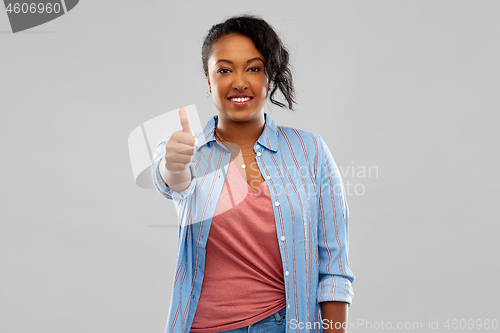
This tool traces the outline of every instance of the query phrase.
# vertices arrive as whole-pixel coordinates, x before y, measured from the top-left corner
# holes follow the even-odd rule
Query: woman
[[[152,173],[157,190],[176,205],[180,224],[175,277],[166,332],[243,332],[252,331],[277,332],[344,331],[347,318],[347,305],[351,303],[353,275],[348,266],[348,211],[342,181],[329,149],[319,135],[298,129],[276,126],[263,108],[267,98],[280,107],[293,108],[294,94],[288,53],[272,27],[260,18],[246,15],[232,18],[209,29],[202,48],[202,59],[209,90],[218,111],[201,132],[192,133],[185,108],[179,111],[182,130],[166,136],[158,145],[153,163]],[[286,105],[273,98],[278,89],[283,94]]]

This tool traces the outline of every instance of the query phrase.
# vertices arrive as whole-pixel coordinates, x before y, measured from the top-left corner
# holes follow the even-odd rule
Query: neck
[[[222,139],[228,142],[234,143],[240,146],[252,146],[258,139],[262,133],[265,125],[264,113],[262,116],[242,122],[238,122],[225,118],[219,116],[217,126],[217,132]]]

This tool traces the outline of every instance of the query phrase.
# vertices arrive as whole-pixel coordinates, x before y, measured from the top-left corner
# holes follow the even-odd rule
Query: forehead
[[[250,38],[246,36],[242,35],[227,35],[220,38],[213,46],[211,55],[209,59],[209,63],[214,63],[220,59],[225,59],[230,60],[234,62],[241,61],[245,62],[249,59],[257,57],[261,57],[263,59],[262,55],[255,46]]]

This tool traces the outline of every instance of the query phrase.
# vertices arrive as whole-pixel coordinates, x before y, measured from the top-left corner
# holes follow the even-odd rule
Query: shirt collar
[[[265,124],[264,129],[257,141],[257,143],[266,148],[275,152],[277,151],[278,143],[278,132],[277,127],[274,123],[271,117],[266,113],[264,113],[265,119]],[[218,123],[218,115],[214,115],[207,123],[202,131],[196,135],[198,142],[196,146],[198,151],[201,147],[209,142],[216,141],[214,132],[216,124]]]

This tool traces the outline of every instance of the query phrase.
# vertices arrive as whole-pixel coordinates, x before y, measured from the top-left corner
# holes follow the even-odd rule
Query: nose
[[[240,73],[238,73],[233,76],[233,78],[232,87],[235,89],[240,90],[242,91],[248,87],[248,83],[246,79],[244,74]]]

